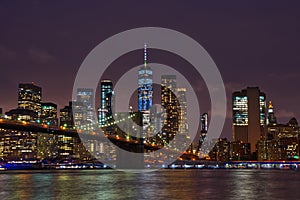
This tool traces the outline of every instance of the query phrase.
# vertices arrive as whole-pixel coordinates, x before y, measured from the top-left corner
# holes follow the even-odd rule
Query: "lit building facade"
[[[206,136],[207,136],[208,126],[208,113],[203,113],[201,116],[201,128],[200,133],[199,144],[199,148],[201,148],[201,146],[204,150],[204,146],[202,147],[203,143],[204,144]]]
[[[42,88],[37,86],[33,84],[19,84],[18,95],[18,108],[22,109],[31,110],[37,113],[37,117],[38,116],[41,114],[41,110],[42,92]]]
[[[144,65],[139,69],[138,74],[138,111],[145,111],[149,110],[152,106],[153,102],[153,73],[152,69],[148,66],[147,65],[147,51],[146,46],[145,44],[144,55]]]
[[[2,159],[9,160],[17,160],[24,159],[22,160],[30,159],[34,159],[38,157],[37,144],[38,134],[33,132],[26,131],[22,131],[6,129],[1,129],[0,127],[0,156]]]
[[[35,111],[26,109],[16,108],[18,109],[13,109],[5,113],[7,119],[19,121],[34,122],[36,122],[38,118],[38,114]]]
[[[258,160],[262,161],[265,160],[271,161],[284,160],[298,160],[300,152],[299,151],[299,129],[297,121],[295,118],[292,118],[288,124],[269,124],[267,128],[267,133],[264,138],[259,141],[258,146]]]
[[[152,108],[153,102],[153,73],[152,69],[148,66],[147,65],[147,47],[145,43],[144,50],[144,64],[138,71],[138,111],[142,113],[143,115],[142,123],[143,131],[143,137],[147,139],[151,131],[152,127],[150,127],[151,121],[151,114],[150,109]]]
[[[53,103],[49,102],[45,102],[41,103],[41,109],[40,122],[49,126],[53,126],[57,127],[58,126],[57,109],[57,105]]]
[[[256,144],[260,139],[264,132],[264,127],[266,123],[266,97],[265,93],[261,92],[258,87],[249,87],[246,89],[238,92],[234,92],[232,96],[232,100],[233,128],[233,137],[234,141],[240,141],[246,143],[250,143],[251,147],[251,152],[256,152]]]
[[[94,93],[93,89],[89,88],[78,88],[77,91],[77,102],[82,102],[86,108],[86,120],[90,122],[93,122],[94,120]]]
[[[188,130],[187,113],[187,105],[186,92],[186,88],[177,88],[177,97],[179,104],[179,110],[180,112],[178,116],[179,118],[179,131],[177,131],[181,134],[188,135]]]
[[[161,78],[161,105],[164,110],[163,115],[163,121],[164,121],[162,129],[162,134],[166,141],[167,142],[168,142],[173,139],[178,131],[179,125],[179,113],[177,96],[176,80],[176,76],[174,75],[163,75]]]
[[[111,80],[102,80],[101,83],[101,106],[99,110],[98,111],[98,120],[100,125],[102,126],[106,125],[108,117],[110,117],[112,114],[113,94],[113,84]]]
[[[85,129],[90,126],[87,126],[91,123],[88,123],[87,118],[87,108],[85,104],[83,102],[73,101],[72,104],[72,111],[73,115],[74,125],[76,128],[77,129],[81,129],[85,130]]]
[[[65,128],[72,129],[74,128],[74,124],[72,108],[72,102],[70,101],[68,106],[66,106],[62,109],[60,109],[60,126]]]

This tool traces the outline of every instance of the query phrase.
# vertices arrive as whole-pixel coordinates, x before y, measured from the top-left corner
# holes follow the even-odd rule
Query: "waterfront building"
[[[0,128],[0,158],[1,158],[5,160],[19,160],[36,159],[38,154],[37,153],[37,137],[38,139],[37,133],[28,131],[24,131],[7,129]]]
[[[266,97],[265,93],[261,92],[258,87],[248,87],[242,91],[234,92],[232,96],[232,100],[233,128],[233,137],[234,141],[239,141],[245,143],[250,143],[250,148],[252,153],[256,153],[256,144],[264,133],[264,129],[266,122],[266,116],[265,112],[266,104]]]
[[[252,157],[250,149],[250,143],[246,143],[239,141],[234,141],[230,142],[230,158],[228,158],[232,161],[250,160],[252,160]]]
[[[223,162],[228,161],[230,156],[230,142],[226,139],[228,138],[220,138],[215,141],[215,144],[213,148],[209,153],[209,156],[211,160]]]
[[[267,128],[267,133],[264,138],[263,138],[257,143],[258,149],[258,160],[262,161],[265,160],[271,161],[284,160],[299,160],[299,129],[297,121],[294,117],[286,124],[269,124]]]

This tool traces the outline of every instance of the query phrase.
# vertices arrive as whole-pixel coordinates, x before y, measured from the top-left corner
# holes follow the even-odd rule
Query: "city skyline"
[[[0,199],[205,199],[299,199],[300,167],[300,95],[299,91],[300,75],[300,1],[265,0],[223,1],[181,1],[177,0],[151,1],[90,1],[76,0],[46,1],[31,0],[27,1],[0,1],[0,178],[1,182]]]

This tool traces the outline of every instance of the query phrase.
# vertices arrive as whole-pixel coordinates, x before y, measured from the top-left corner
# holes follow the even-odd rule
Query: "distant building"
[[[263,139],[258,142],[258,160],[266,160],[270,161],[285,160],[298,160],[300,152],[299,151],[299,133],[300,133],[297,120],[293,117],[288,124],[269,124],[267,128],[267,133]]]
[[[186,88],[178,88],[176,89],[177,95],[177,108],[178,112],[176,117],[178,117],[178,122],[177,120],[178,128],[178,135],[177,133],[175,143],[178,144],[182,144],[180,145],[173,145],[176,146],[183,146],[187,147],[187,148],[183,150],[187,150],[189,144],[190,144],[189,125],[187,119],[187,103],[186,92],[187,92]],[[198,149],[196,151],[198,154]],[[176,149],[174,150],[178,150],[180,149]]]
[[[53,103],[47,102],[43,102],[41,105],[41,109],[40,122],[49,126],[58,126],[57,108],[57,105]]]
[[[70,101],[68,106],[66,106],[62,109],[60,109],[60,126],[66,128],[72,129],[74,128],[74,124],[72,108],[72,102]]]
[[[234,161],[248,160],[252,160],[252,155],[250,149],[250,143],[246,143],[238,141],[232,141],[234,142],[230,142],[230,156],[229,160]]]
[[[73,101],[72,104],[72,109],[74,124],[77,129],[81,129],[86,130],[88,126],[89,128],[91,124],[90,121],[87,121],[87,108],[85,103],[84,105],[84,102]]]
[[[95,118],[94,113],[94,93],[93,89],[89,88],[78,88],[77,91],[77,102],[82,102],[86,108],[86,120],[90,122],[93,122]]]
[[[35,111],[26,109],[16,108],[18,109],[13,109],[5,113],[7,119],[19,121],[34,122],[38,119],[38,115]]]
[[[274,115],[274,110],[272,102],[270,100],[268,108],[267,124],[268,125],[275,125],[277,124],[277,120],[275,114]]]
[[[260,139],[264,131],[264,127],[266,123],[266,115],[265,111],[266,107],[266,97],[265,93],[261,92],[258,87],[247,87],[247,89],[238,92],[234,92],[232,96],[233,130],[233,137],[234,141],[240,141],[244,143],[250,143],[251,147],[250,148],[252,153],[256,151],[256,144]]]
[[[42,88],[37,86],[33,84],[19,84],[18,95],[18,108],[20,109],[24,109],[31,110],[37,113],[37,116],[38,118],[41,113],[41,109],[42,93]]]
[[[1,129],[0,127],[0,158],[7,160],[18,160],[23,159],[21,160],[32,159],[36,159],[38,155],[37,146],[37,144],[38,134],[33,132],[25,131],[12,130],[6,129]]]
[[[0,109],[0,119],[2,117],[3,113],[3,111],[1,107]]]
[[[107,123],[108,118],[112,115],[112,109],[113,91],[113,84],[111,80],[102,80],[101,83],[101,105],[99,110],[98,111],[98,119],[99,123],[101,126],[105,126]]]
[[[230,142],[225,138],[218,138],[213,148],[209,153],[209,156],[211,160],[223,162],[228,161],[230,156]]]
[[[204,142],[207,135],[208,127],[208,115],[207,113],[203,113],[201,117],[201,128],[199,142],[199,146],[201,147]]]
[[[188,135],[188,131],[189,129],[187,119],[187,105],[186,92],[186,88],[177,88],[177,97],[179,104],[179,123],[179,128],[178,133],[185,135]]]

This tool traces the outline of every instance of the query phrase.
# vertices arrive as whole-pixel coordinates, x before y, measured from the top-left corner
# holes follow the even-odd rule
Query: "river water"
[[[0,172],[0,200],[18,199],[22,199],[26,200],[31,199],[41,200],[46,199],[169,199],[269,199],[300,199],[300,172],[291,170],[249,170],[245,169],[237,170],[217,170],[203,169],[201,170],[162,170],[145,173],[131,173],[112,170],[88,170],[66,171],[62,170],[52,171],[8,171]]]

